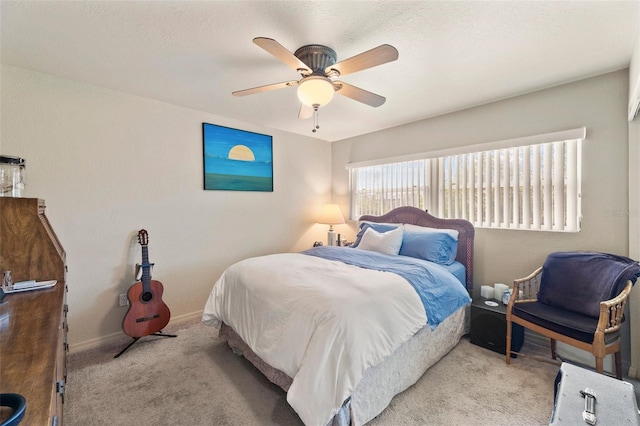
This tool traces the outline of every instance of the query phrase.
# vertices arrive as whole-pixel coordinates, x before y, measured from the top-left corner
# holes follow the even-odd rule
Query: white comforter
[[[221,321],[233,328],[258,356],[293,379],[286,399],[306,425],[324,426],[334,415],[357,386],[367,368],[377,364],[394,351],[426,324],[426,312],[417,293],[405,279],[393,273],[369,270],[302,254],[277,254],[244,260],[228,268],[214,286],[204,310],[203,323],[220,327]]]

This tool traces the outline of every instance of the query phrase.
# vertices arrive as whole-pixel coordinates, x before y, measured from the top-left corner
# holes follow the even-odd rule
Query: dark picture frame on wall
[[[208,123],[202,123],[203,137],[203,156],[204,190],[253,191],[273,192],[273,161],[272,136]]]

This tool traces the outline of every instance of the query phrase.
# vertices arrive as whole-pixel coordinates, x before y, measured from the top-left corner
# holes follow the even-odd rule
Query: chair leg
[[[551,356],[553,360],[555,360],[557,359],[556,346],[556,340],[554,339],[550,339]]]
[[[512,325],[511,321],[507,321],[507,325],[506,344],[506,364],[510,366],[511,354]]]
[[[622,380],[622,374],[621,355],[621,351],[619,351],[614,354],[615,360],[616,376],[618,380]]]
[[[603,374],[603,359],[602,357],[598,357],[596,356],[595,358],[596,372],[600,374]]]

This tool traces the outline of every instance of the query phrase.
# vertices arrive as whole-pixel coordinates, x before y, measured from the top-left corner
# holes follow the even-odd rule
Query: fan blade
[[[298,85],[298,81],[292,80],[294,81],[290,81],[261,86],[232,92],[233,96],[244,96],[267,91],[279,89],[287,87],[294,87]]]
[[[342,76],[369,68],[384,64],[398,59],[398,52],[396,48],[386,43],[375,48],[339,62],[331,66],[324,70],[328,74],[331,70],[335,70]]]
[[[337,93],[373,107],[378,107],[385,103],[386,99],[385,97],[376,94],[357,87],[343,82],[334,82],[334,87],[336,87],[336,93]]]
[[[302,120],[311,118],[313,115],[314,110],[313,107],[308,106],[304,104],[301,104],[301,107],[299,113],[298,118]]]
[[[292,53],[276,41],[270,38],[258,37],[253,39],[254,43],[268,52],[291,68],[296,71],[303,70],[309,73],[312,72],[307,65],[300,60]]]

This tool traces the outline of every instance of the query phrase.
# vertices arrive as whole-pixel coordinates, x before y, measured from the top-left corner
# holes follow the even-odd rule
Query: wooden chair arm
[[[536,301],[540,283],[541,273],[543,268],[539,267],[532,273],[526,277],[514,280],[512,295],[510,302],[513,300],[514,303],[527,302]],[[522,296],[518,295],[520,291],[524,292]]]
[[[622,323],[625,307],[631,291],[633,283],[629,280],[624,288],[619,295],[609,300],[600,302],[600,311],[599,320],[596,328],[596,332],[610,333],[618,330]]]

